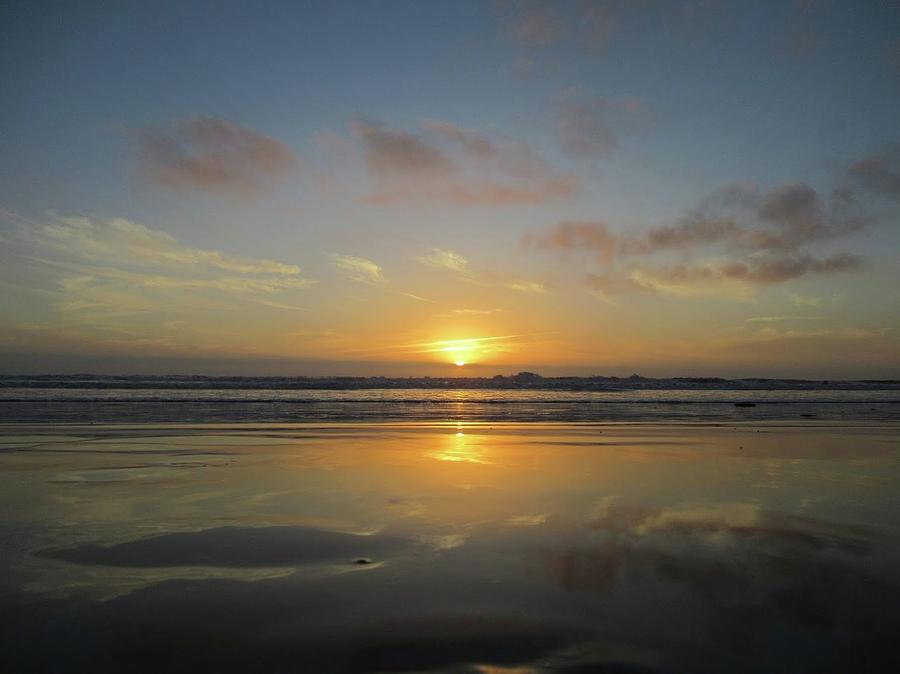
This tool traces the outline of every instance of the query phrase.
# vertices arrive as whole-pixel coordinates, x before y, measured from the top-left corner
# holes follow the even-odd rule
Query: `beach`
[[[859,422],[796,418],[773,421],[528,423],[461,421],[125,424],[7,423],[0,427],[0,510],[3,607],[0,670],[12,672],[547,672],[864,671],[899,663],[894,640],[900,625],[900,426],[890,420]]]

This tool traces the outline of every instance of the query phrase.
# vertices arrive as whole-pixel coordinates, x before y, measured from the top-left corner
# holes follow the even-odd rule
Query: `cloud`
[[[423,121],[423,127],[431,133],[458,144],[470,154],[481,158],[494,158],[498,152],[496,146],[488,139],[474,132],[463,129],[446,121]]]
[[[51,343],[58,335],[81,348],[133,348],[134,352],[158,352],[162,350],[223,352],[225,342],[230,352],[246,350],[252,326],[242,332],[236,329],[232,317],[256,310],[256,318],[306,310],[295,303],[296,294],[313,284],[296,265],[271,259],[229,255],[219,251],[190,247],[166,233],[125,219],[66,218],[57,216],[47,223],[21,227],[10,234],[10,245],[5,248],[6,260],[13,267],[26,262],[29,286],[40,289],[44,300],[34,307],[35,324],[50,326],[40,330],[42,343]]]
[[[432,303],[436,303],[435,300],[429,299],[412,293],[406,292],[400,292],[400,294],[411,299],[421,302]]]
[[[618,149],[619,143],[618,136],[613,128],[624,122],[636,120],[646,115],[646,106],[636,98],[628,97],[617,100],[603,97],[575,95],[567,97],[557,105],[557,135],[561,149],[568,156],[575,159],[592,159],[610,156]]]
[[[371,284],[382,283],[386,281],[383,275],[381,267],[373,261],[363,258],[353,256],[337,254],[333,254],[332,259],[336,267],[345,273],[350,280]]]
[[[637,254],[647,254],[662,250],[687,249],[698,246],[714,244],[739,237],[740,229],[732,219],[706,219],[700,218],[684,221],[676,225],[668,225],[655,228],[642,237],[637,238],[627,242],[626,247],[630,252]]]
[[[871,220],[854,202],[838,191],[829,202],[806,183],[787,182],[765,190],[753,184],[730,185],[715,191],[700,201],[699,205],[670,224],[657,225],[641,234],[616,231],[605,221],[563,221],[543,231],[528,233],[522,238],[525,244],[544,251],[570,256],[583,256],[595,266],[582,279],[593,294],[608,301],[612,294],[633,291],[652,291],[686,295],[714,293],[723,290],[745,296],[747,286],[776,284],[811,274],[832,274],[857,270],[862,266],[863,258],[845,251],[828,255],[814,254],[810,247],[849,236],[867,226]]]
[[[827,226],[824,205],[816,190],[804,183],[793,182],[779,185],[763,197],[757,208],[760,217],[782,227],[794,243],[818,239],[825,235]]]
[[[820,317],[812,316],[759,316],[755,317],[746,318],[746,322],[755,323],[776,323],[798,321],[820,320]]]
[[[738,261],[715,264],[687,265],[683,264],[659,267],[646,271],[635,270],[631,273],[630,280],[648,288],[676,294],[704,294],[717,292],[719,283],[733,281],[754,285],[771,285],[810,274],[830,274],[858,269],[862,263],[861,258],[847,253],[843,253],[822,259],[806,255],[798,257],[781,257],[749,262]]]
[[[163,187],[183,192],[215,192],[236,194],[245,197],[254,195],[295,170],[297,162],[289,148],[278,140],[213,117],[199,117],[173,124],[168,129],[144,129],[138,135],[138,173],[145,180]]]
[[[802,307],[812,307],[816,308],[820,307],[825,299],[821,297],[812,297],[794,293],[792,293],[788,295],[790,300],[795,306]]]
[[[795,329],[781,330],[771,327],[765,327],[742,341],[749,342],[766,342],[788,340],[819,340],[862,341],[876,339],[886,336],[890,332],[890,328],[868,328],[850,327],[810,330],[799,330]]]
[[[238,274],[266,274],[297,277],[301,269],[296,265],[265,259],[256,259],[227,255],[217,251],[192,248],[184,245],[168,234],[122,218],[115,218],[103,221],[80,217],[58,217],[55,221],[40,228],[42,244],[55,247],[58,251],[90,259],[93,263],[102,260],[119,263],[125,262],[144,266],[210,268]]]
[[[538,282],[520,279],[506,283],[506,287],[510,289],[522,292],[538,294],[546,294],[547,290],[543,284]]]
[[[365,123],[355,123],[350,126],[353,131],[363,142],[366,148],[366,162],[371,172],[375,175],[397,176],[420,175],[443,177],[456,172],[458,167],[442,152],[415,135],[400,131],[388,129],[383,126]]]
[[[451,250],[437,248],[433,248],[428,255],[418,256],[412,258],[422,264],[432,268],[454,272],[460,280],[481,286],[501,286],[522,292],[544,294],[547,290],[542,283],[530,280],[513,277],[493,269],[481,269],[471,267],[468,260],[459,253]],[[452,310],[447,315],[487,315],[504,311],[500,309],[468,309],[464,308]]]
[[[613,295],[624,292],[646,291],[653,290],[656,284],[645,278],[638,271],[629,276],[625,274],[615,274],[611,273],[599,274],[590,272],[583,275],[582,281],[592,295],[603,301],[613,305],[618,304],[612,299]]]
[[[860,230],[866,226],[867,220],[860,212],[849,211],[841,198],[834,198],[829,209],[819,193],[807,184],[799,182],[786,182],[765,191],[754,184],[733,184],[715,191],[702,200],[699,206],[680,219],[676,224],[663,226],[650,230],[645,236],[636,238],[626,244],[633,253],[647,254],[663,250],[683,250],[723,243],[736,250],[749,251],[794,251],[810,243],[839,238]]]
[[[425,204],[438,203],[469,206],[531,205],[570,197],[582,189],[581,180],[573,174],[557,172],[525,142],[505,139],[495,141],[475,132],[444,122],[431,120],[423,124],[425,134],[391,129],[379,124],[355,123],[350,128],[361,143],[364,159],[374,188],[364,199],[370,203],[382,205],[400,203]]]
[[[424,265],[435,268],[444,269],[456,272],[464,273],[468,271],[468,261],[460,254],[450,250],[437,248],[433,248],[430,254],[423,256],[416,256],[414,259]]]
[[[841,253],[820,259],[809,255],[776,258],[757,263],[733,262],[725,264],[717,268],[706,267],[701,269],[705,274],[711,271],[713,275],[761,284],[772,284],[803,276],[810,273],[827,274],[856,270],[862,265],[862,257],[847,253]]]
[[[671,266],[636,268],[630,270],[624,280],[619,280],[611,288],[617,292],[636,291],[646,291],[675,296],[686,297],[713,295],[724,295],[740,299],[745,298],[750,294],[748,286],[722,273],[720,269],[712,265],[708,266],[671,265]]]
[[[305,279],[287,278],[281,277],[277,278],[263,279],[239,277],[229,277],[209,279],[188,279],[174,278],[170,276],[160,276],[156,277],[144,277],[139,283],[146,288],[206,289],[213,289],[229,294],[275,294],[287,289],[305,288],[309,283]],[[272,302],[261,302],[269,306],[273,306]],[[294,305],[286,308],[294,310]]]
[[[851,179],[864,190],[895,201],[900,201],[900,144],[893,144],[884,149],[881,153],[870,155],[850,165],[848,173]]]
[[[586,251],[595,255],[600,262],[610,262],[616,254],[619,243],[619,237],[611,232],[606,222],[602,221],[562,221],[548,231],[539,233],[527,233],[524,238],[524,243],[547,250],[570,251]]]
[[[505,310],[500,308],[486,309],[478,309],[464,308],[462,309],[455,309],[451,311],[452,314],[457,315],[490,315],[503,312]]]

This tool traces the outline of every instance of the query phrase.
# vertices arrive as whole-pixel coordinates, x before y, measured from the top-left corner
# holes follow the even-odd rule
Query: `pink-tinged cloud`
[[[561,251],[594,253],[606,261],[614,257],[642,256],[668,251],[690,251],[720,245],[731,252],[748,253],[776,252],[788,253],[801,251],[808,244],[841,238],[860,230],[869,222],[862,212],[847,212],[843,200],[829,209],[822,198],[814,189],[803,183],[784,183],[764,192],[754,185],[735,185],[718,190],[703,200],[700,206],[671,224],[657,226],[640,235],[615,233],[604,221],[571,223],[561,222],[542,233],[525,235],[526,242]]]
[[[363,198],[369,203],[381,205],[441,203],[464,206],[492,206],[533,205],[570,197],[582,190],[581,180],[575,174],[558,172],[525,142],[505,139],[492,140],[479,133],[461,128],[446,122],[428,121],[423,124],[426,133],[421,134],[386,128],[382,125],[356,123],[350,127],[361,144],[365,163],[374,189]]]
[[[428,131],[460,145],[470,154],[482,158],[491,158],[497,156],[497,149],[493,143],[482,135],[461,128],[449,122],[433,120],[423,122],[422,126]]]
[[[458,167],[442,152],[415,135],[401,131],[389,129],[384,126],[364,123],[353,123],[350,128],[361,139],[366,148],[366,160],[369,170],[376,176],[397,176],[422,175],[434,177],[443,177],[456,172]]]
[[[296,169],[297,162],[289,148],[279,141],[246,128],[213,117],[199,117],[174,124],[166,129],[146,129],[140,132],[138,139],[138,173],[143,179],[160,186],[182,192],[215,192],[251,196],[270,186]]]
[[[611,261],[615,254],[619,245],[619,237],[610,231],[607,224],[602,221],[563,221],[546,232],[525,235],[525,243],[549,250],[568,251],[585,251],[595,254],[598,260],[605,263]]]
[[[814,255],[811,246],[845,237],[857,231],[871,221],[863,212],[854,210],[854,201],[838,194],[828,203],[811,187],[802,183],[785,183],[765,191],[753,185],[736,185],[718,190],[704,199],[698,207],[672,224],[659,226],[638,234],[615,231],[604,221],[563,221],[543,231],[525,234],[523,242],[537,249],[581,259],[590,268],[582,280],[591,292],[605,298],[616,293],[640,290],[689,294],[710,291],[723,284],[736,289],[781,283],[812,274],[822,275],[855,271],[863,265],[861,257],[845,252],[824,256]],[[672,263],[672,256],[710,261]]]

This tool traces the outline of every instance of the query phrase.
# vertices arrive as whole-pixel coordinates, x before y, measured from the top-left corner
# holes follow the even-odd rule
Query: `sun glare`
[[[513,343],[524,335],[504,335],[498,336],[441,340],[410,345],[403,348],[410,348],[413,353],[424,353],[433,354],[445,361],[459,367],[475,363],[481,363],[498,355],[509,353],[514,350]]]

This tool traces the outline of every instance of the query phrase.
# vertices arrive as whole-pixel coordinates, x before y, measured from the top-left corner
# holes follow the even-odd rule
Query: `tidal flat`
[[[800,672],[895,671],[900,665],[895,636],[900,632],[900,424],[805,421],[768,423],[399,423],[119,425],[7,424],[0,426],[0,666],[2,672],[506,672]]]

